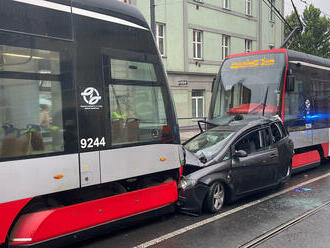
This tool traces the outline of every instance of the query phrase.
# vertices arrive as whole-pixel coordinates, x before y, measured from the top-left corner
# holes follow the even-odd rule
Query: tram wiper
[[[247,113],[252,113],[256,110],[261,106],[263,107],[263,112],[262,112],[263,114],[262,115],[264,116],[265,109],[268,96],[269,86],[267,86],[266,91],[264,98],[264,101],[259,104],[254,108],[250,111]]]
[[[215,127],[218,126],[217,124],[209,122],[205,120],[198,120],[198,125],[201,132],[204,132],[202,127],[201,124],[202,123],[211,125]]]

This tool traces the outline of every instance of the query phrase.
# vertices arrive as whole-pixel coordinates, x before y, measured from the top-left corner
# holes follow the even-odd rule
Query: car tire
[[[205,200],[205,210],[208,212],[212,213],[216,213],[220,211],[223,205],[225,198],[225,189],[224,185],[220,182],[214,182],[210,187]]]
[[[280,182],[279,184],[279,188],[283,187],[286,182],[288,182],[291,177],[292,173],[292,163],[290,163],[287,168],[286,175],[285,174],[285,179]]]

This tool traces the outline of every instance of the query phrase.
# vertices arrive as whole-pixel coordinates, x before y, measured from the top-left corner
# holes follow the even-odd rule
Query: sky
[[[293,0],[294,3],[297,8],[299,14],[302,14],[304,9],[306,6],[307,5],[312,4],[326,14],[329,19],[330,17],[330,0]],[[284,0],[285,4],[284,8],[285,17],[293,11],[291,0]]]

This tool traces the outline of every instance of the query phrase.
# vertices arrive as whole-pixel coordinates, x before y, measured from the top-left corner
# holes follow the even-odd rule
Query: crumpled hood
[[[186,165],[202,167],[205,167],[205,164],[202,163],[196,155],[191,152],[187,150],[185,150],[186,152]]]

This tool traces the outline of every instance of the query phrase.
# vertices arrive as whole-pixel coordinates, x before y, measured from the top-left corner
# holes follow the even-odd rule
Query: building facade
[[[249,51],[270,49],[279,47],[283,40],[284,26],[271,7],[270,2],[283,14],[284,10],[284,0],[159,0],[155,0],[156,39],[167,73],[179,120],[180,127],[196,126],[196,120],[207,116],[211,95],[212,82],[220,68],[222,62],[227,55]],[[133,4],[143,13],[146,19],[150,24],[150,0],[121,0]]]

